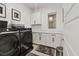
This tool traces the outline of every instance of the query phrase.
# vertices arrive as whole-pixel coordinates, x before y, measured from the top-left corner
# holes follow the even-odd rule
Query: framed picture
[[[0,4],[0,17],[6,18],[6,5],[5,5],[1,3]]]
[[[21,12],[15,9],[12,9],[12,20],[20,21],[21,19]]]

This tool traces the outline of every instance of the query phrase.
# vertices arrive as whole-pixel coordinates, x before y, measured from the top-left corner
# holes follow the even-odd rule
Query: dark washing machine
[[[18,50],[19,52],[18,45],[18,38],[15,33],[5,33],[5,31],[3,35],[3,31],[1,34],[0,32],[0,56],[14,56],[19,55]]]
[[[21,41],[20,40],[19,31],[18,30],[14,30],[14,28],[7,28],[7,23],[9,22],[0,20],[0,56],[16,56],[20,55],[20,53],[21,47],[20,49],[21,42],[20,44]]]
[[[21,55],[25,55],[33,49],[32,42],[32,29],[31,28],[27,28],[26,30],[21,31]]]
[[[33,49],[32,42],[32,29],[30,28],[26,28],[22,25],[23,26],[19,25],[21,26],[12,24],[12,28],[9,30],[14,31],[19,31],[19,36],[18,34],[19,41],[19,45],[18,43],[19,47],[19,53],[20,51],[19,55],[21,56],[24,56]]]
[[[21,41],[22,39],[22,44],[26,46],[31,47],[32,45],[32,32],[31,28],[27,28],[26,31],[23,32],[23,35]]]

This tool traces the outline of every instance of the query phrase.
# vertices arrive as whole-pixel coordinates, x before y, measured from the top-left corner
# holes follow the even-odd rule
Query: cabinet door
[[[46,41],[48,46],[53,47],[54,47],[54,40],[51,34],[47,34],[47,38],[46,36],[47,40],[48,41]]]
[[[56,35],[55,38],[54,46],[56,49],[57,46],[61,46],[62,42],[61,41],[62,37],[60,35]]]
[[[31,16],[31,24],[35,24],[36,22],[34,21],[36,21],[34,12]]]
[[[53,44],[55,43],[53,43],[51,34],[42,34],[41,41],[42,43],[41,44],[48,46],[53,47]]]
[[[41,16],[40,18],[40,12],[36,12],[35,16],[36,22],[36,24],[41,24],[41,20],[40,22],[41,18],[40,20]]]
[[[46,45],[47,44],[46,41],[46,35],[45,34],[41,34],[41,43],[42,45]]]
[[[39,33],[33,33],[33,43],[40,44],[41,40],[40,41]]]

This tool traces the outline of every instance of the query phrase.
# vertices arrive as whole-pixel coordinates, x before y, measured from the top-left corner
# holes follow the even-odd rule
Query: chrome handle
[[[41,36],[40,35],[39,40],[41,40]]]
[[[53,37],[52,40],[53,43],[55,41]]]

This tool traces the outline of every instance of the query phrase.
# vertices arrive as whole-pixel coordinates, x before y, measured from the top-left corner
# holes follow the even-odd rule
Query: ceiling
[[[62,6],[62,3],[24,3],[24,5],[32,9],[43,7],[49,7],[56,6],[54,7],[58,6]]]

